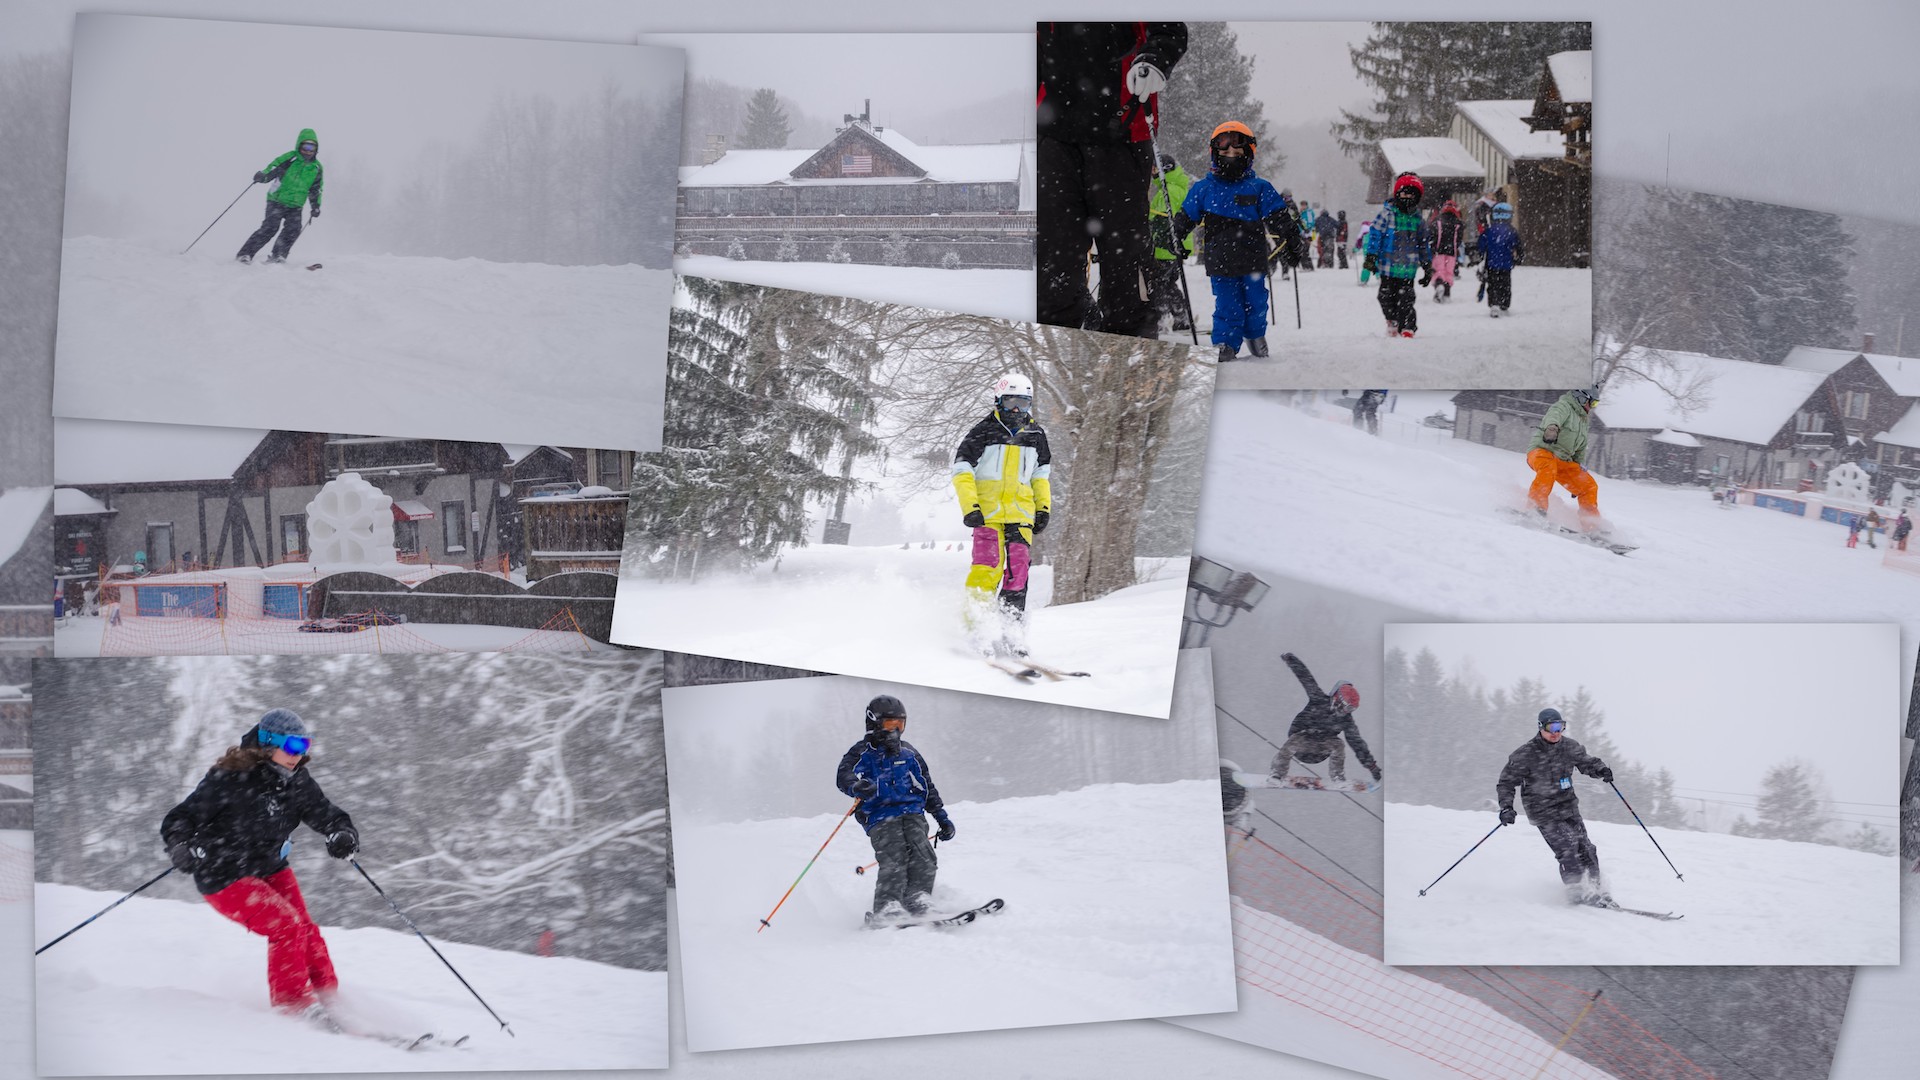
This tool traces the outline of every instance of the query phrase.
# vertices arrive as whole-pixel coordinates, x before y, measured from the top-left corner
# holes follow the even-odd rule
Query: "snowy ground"
[[[1318,270],[1300,276],[1300,329],[1296,329],[1293,281],[1275,279],[1268,359],[1255,359],[1243,346],[1241,359],[1221,366],[1218,377],[1220,389],[1368,386],[1433,389],[1562,388],[1590,383],[1592,356],[1592,295],[1591,270],[1522,267],[1515,269],[1513,310],[1498,319],[1489,317],[1487,305],[1472,302],[1477,283],[1468,269],[1446,303],[1434,303],[1431,287],[1418,291],[1418,332],[1414,339],[1387,339],[1374,281],[1359,287],[1357,270]],[[1213,300],[1207,276],[1199,267],[1188,266],[1187,278],[1202,346],[1208,345]],[[1190,334],[1167,332],[1163,339],[1191,344]]]
[[[565,652],[604,651],[614,648],[571,631],[548,631],[483,625],[412,623],[352,633],[300,633],[297,620],[267,618],[223,620],[125,616],[114,632],[118,641],[138,646],[103,653],[106,622],[103,616],[71,616],[55,623],[54,655],[64,658],[110,655],[265,655],[443,651],[478,652],[503,651]]]
[[[1903,874],[1905,934],[1901,967],[1862,968],[1855,977],[1830,1080],[1875,1080],[1909,1074],[1920,1059],[1920,1026],[1913,1022],[1920,1014],[1920,929],[1920,871]]]
[[[1290,408],[1278,394],[1221,394],[1216,401],[1195,551],[1231,565],[1280,566],[1291,576],[1450,617],[1488,620],[1603,621],[1893,621],[1903,625],[1903,672],[1909,672],[1920,631],[1920,577],[1883,568],[1879,550],[1846,549],[1841,526],[1749,506],[1721,510],[1704,489],[1598,477],[1600,509],[1623,537],[1643,546],[1626,557],[1510,523],[1506,510],[1522,506],[1532,476],[1521,455],[1450,437],[1451,432],[1420,427],[1414,417],[1383,418],[1379,438],[1352,429],[1348,411],[1327,407],[1316,415]],[[1572,504],[1557,488],[1556,513],[1572,518]]]
[[[1685,915],[1670,922],[1567,904],[1551,852],[1525,819],[1496,833],[1425,896],[1418,893],[1496,824],[1493,814],[1388,802],[1386,808],[1386,963],[1393,965],[1700,965],[1897,964],[1900,948],[1898,859],[1833,846],[1659,828],[1651,832],[1685,879],[1680,881],[1638,825],[1587,821],[1614,899],[1626,906]]]
[[[659,1068],[666,1064],[666,973],[639,972],[570,958],[542,958],[442,941],[435,945],[513,1027],[510,1038],[415,936],[404,930],[328,928],[325,937],[342,982],[342,1022],[380,1031],[470,1036],[471,1050],[406,1052],[386,1044],[325,1033],[273,1013],[265,1000],[265,941],[228,922],[203,904],[136,897],[42,956],[36,966],[37,1070],[43,1075],[185,1074]],[[35,885],[34,939],[45,942],[114,901],[118,895],[43,883]]]
[[[706,1050],[1227,1011],[1235,1007],[1231,934],[1216,782],[1199,780],[1156,785],[1102,784],[1059,795],[949,805],[966,833],[941,849],[936,904],[955,910],[1003,896],[1008,908],[962,929],[863,930],[860,913],[871,905],[872,883],[851,871],[872,858],[856,825],[844,827],[763,933],[758,925],[840,815],[702,826],[675,825],[674,839],[689,1047]]]
[[[201,248],[186,257],[122,241],[78,237],[64,243],[53,402],[55,415],[172,423],[347,432],[407,432],[429,438],[648,450],[660,448],[671,274],[634,266],[556,266],[418,257],[327,254],[321,225],[286,265],[236,265],[228,252]],[[300,268],[316,260],[326,268],[310,273]]]
[[[1050,607],[1051,567],[1035,567],[1030,580],[1028,638],[1034,660],[1064,669],[1090,671],[1093,677],[1029,683],[994,668],[966,651],[961,620],[970,546],[949,540],[931,549],[825,545],[789,550],[777,562],[746,577],[711,577],[689,585],[622,576],[611,637],[617,643],[1141,715],[1169,716],[1184,591],[1184,560],[1137,560],[1152,580],[1090,602]]]
[[[1035,275],[1030,269],[949,269],[807,262],[736,261],[717,256],[678,256],[673,263],[678,274],[931,308],[936,310],[1031,322],[1035,317]]]

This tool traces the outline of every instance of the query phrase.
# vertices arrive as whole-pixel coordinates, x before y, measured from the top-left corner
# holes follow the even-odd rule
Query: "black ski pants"
[[[1149,143],[1109,144],[1076,144],[1041,135],[1036,148],[1038,186],[1036,224],[1038,249],[1037,318],[1041,323],[1156,338],[1159,320],[1152,301],[1153,252],[1148,219],[1152,157]],[[1097,320],[1090,320],[1094,300],[1086,282],[1089,242],[1098,253],[1100,289]]]
[[[929,840],[929,827],[924,814],[909,814],[885,820],[873,826],[868,833],[877,861],[873,911],[877,914],[890,902],[897,902],[909,912],[916,915],[925,913],[935,881],[937,858]]]
[[[279,239],[275,241],[271,258],[283,261],[303,230],[303,206],[290,207],[269,199],[263,223],[248,239],[237,254],[250,260],[279,231]]]
[[[1417,317],[1415,304],[1417,289],[1414,279],[1381,276],[1378,296],[1379,305],[1387,321],[1402,330],[1417,330]]]
[[[1576,884],[1590,871],[1597,882],[1600,874],[1597,850],[1589,838],[1582,819],[1577,814],[1570,818],[1557,819],[1533,822],[1556,858],[1563,883]]]
[[[1331,759],[1328,767],[1330,779],[1344,782],[1345,747],[1340,734],[1318,735],[1303,732],[1287,738],[1274,759],[1270,772],[1274,777],[1284,777],[1288,774],[1292,760],[1296,759],[1305,764],[1316,764]]]
[[[1485,269],[1487,289],[1487,302],[1490,307],[1497,307],[1504,311],[1510,308],[1512,296],[1512,269]]]

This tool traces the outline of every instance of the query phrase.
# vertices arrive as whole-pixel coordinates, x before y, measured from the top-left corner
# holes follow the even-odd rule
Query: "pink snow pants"
[[[1027,585],[1031,551],[1024,539],[1031,531],[1025,526],[990,525],[973,529],[972,566],[967,581],[968,587],[991,595],[996,590],[1015,593],[1023,592]],[[1016,530],[1017,542],[1006,542],[1005,530]]]
[[[297,1012],[316,1000],[316,994],[334,991],[338,982],[318,926],[310,918],[293,871],[289,867],[265,878],[247,877],[205,897],[208,904],[225,917],[268,939],[267,969],[271,1004],[277,1009]]]
[[[1456,257],[1449,255],[1435,255],[1432,260],[1435,280],[1450,287],[1455,282]]]

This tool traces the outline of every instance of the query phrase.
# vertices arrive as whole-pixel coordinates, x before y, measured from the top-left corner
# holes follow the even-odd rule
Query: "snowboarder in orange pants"
[[[1527,462],[1536,474],[1529,490],[1529,498],[1538,513],[1545,515],[1553,486],[1556,482],[1564,486],[1578,503],[1584,524],[1591,528],[1598,524],[1597,482],[1582,465],[1589,432],[1589,416],[1599,396],[1594,388],[1567,392],[1546,411],[1527,456]]]

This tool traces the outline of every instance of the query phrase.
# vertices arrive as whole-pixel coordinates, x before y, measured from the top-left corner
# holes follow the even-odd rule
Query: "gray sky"
[[[1580,624],[1545,627],[1533,624],[1388,624],[1384,643],[1413,655],[1428,647],[1451,675],[1468,659],[1488,690],[1511,687],[1522,676],[1543,680],[1553,694],[1571,696],[1584,684],[1604,713],[1606,729],[1621,751],[1651,769],[1670,768],[1680,789],[1757,793],[1765,770],[1789,757],[1805,758],[1821,768],[1835,799],[1896,801],[1901,721],[1898,627],[1892,624]],[[1534,716],[1513,718],[1515,747],[1533,734]],[[1388,716],[1389,754],[1394,724],[1405,719]]]
[[[1256,60],[1251,86],[1253,96],[1265,105],[1269,123],[1289,125],[1339,119],[1341,108],[1361,110],[1371,101],[1370,88],[1356,77],[1347,48],[1364,42],[1371,28],[1368,22],[1230,22],[1228,27],[1237,35],[1240,51]]]

